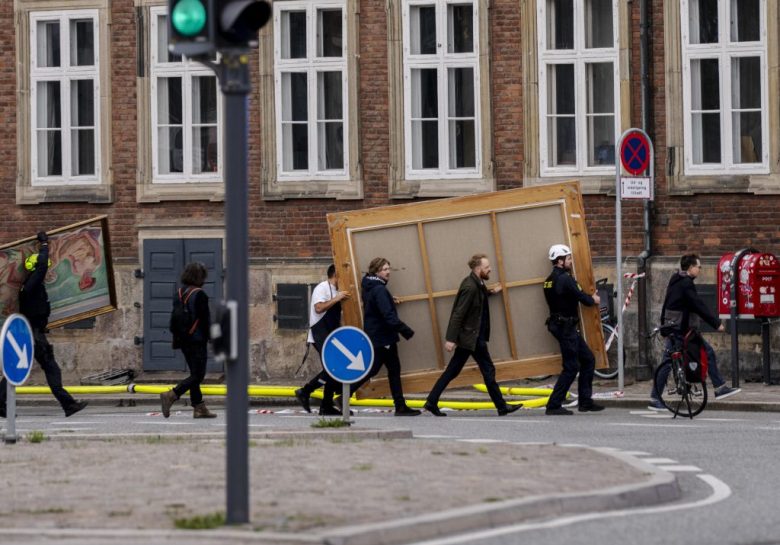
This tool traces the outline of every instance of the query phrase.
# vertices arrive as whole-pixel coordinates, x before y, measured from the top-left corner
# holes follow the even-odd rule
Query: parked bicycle
[[[691,419],[702,412],[707,405],[708,395],[706,381],[706,365],[685,357],[685,344],[683,336],[679,333],[668,331],[664,331],[664,327],[656,327],[648,337],[658,339],[659,333],[671,339],[671,351],[669,361],[658,366],[654,375],[654,384],[659,401],[676,417],[680,414],[686,415]]]
[[[601,324],[608,364],[606,368],[595,369],[596,376],[603,379],[613,379],[617,376],[619,371],[618,366],[618,325],[616,321],[611,318],[609,300],[615,297],[616,292],[608,293],[608,297],[603,297],[600,307]],[[639,278],[645,277],[645,273],[624,273],[624,278],[630,278],[632,281],[620,313],[624,313],[632,297]],[[605,286],[608,278],[603,278],[596,281],[597,290],[602,287],[601,292],[606,291]],[[623,351],[623,361],[626,361],[625,345]]]

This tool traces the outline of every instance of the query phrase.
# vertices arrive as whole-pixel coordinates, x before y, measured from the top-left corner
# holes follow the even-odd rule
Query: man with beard
[[[439,398],[449,383],[459,375],[469,357],[473,357],[479,367],[489,394],[500,416],[506,415],[519,409],[521,405],[508,405],[503,398],[495,378],[495,369],[487,345],[490,334],[490,319],[487,296],[500,292],[501,286],[489,289],[485,286],[485,281],[489,280],[491,270],[489,260],[485,254],[476,254],[467,262],[471,272],[461,283],[454,302],[447,330],[445,347],[448,352],[456,350],[447,367],[435,384],[426,401],[424,408],[435,416],[447,416],[438,409]]]
[[[563,368],[546,406],[546,415],[570,415],[574,413],[561,406],[567,393],[578,373],[578,411],[583,412],[594,412],[604,410],[603,406],[595,404],[592,399],[592,384],[595,366],[595,357],[578,330],[579,319],[578,308],[579,303],[589,306],[597,305],[601,302],[598,294],[587,295],[571,275],[572,263],[572,253],[569,247],[562,244],[556,244],[551,247],[548,255],[553,267],[552,273],[548,276],[543,285],[545,298],[550,310],[550,316],[546,323],[548,330],[558,340],[561,351]]]

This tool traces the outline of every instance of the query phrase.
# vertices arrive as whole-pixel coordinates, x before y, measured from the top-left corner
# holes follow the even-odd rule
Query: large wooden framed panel
[[[557,343],[544,325],[548,312],[541,285],[552,268],[546,254],[551,244],[566,243],[573,249],[575,277],[587,292],[595,288],[581,193],[577,181],[558,184],[340,213],[327,214],[335,262],[340,271],[340,287],[354,293],[353,297],[342,303],[345,324],[362,327],[362,305],[358,287],[371,259],[380,255],[391,261],[392,271],[388,288],[399,301],[398,315],[417,332],[413,339],[399,343],[404,391],[424,392],[429,390],[446,365],[450,355],[443,348],[445,334],[455,294],[462,279],[469,274],[467,262],[476,253],[487,253],[493,268],[491,281],[502,284],[503,292],[490,298],[491,329],[490,350],[496,365],[497,380],[505,381],[543,374],[559,374],[561,361]],[[582,330],[600,368],[606,364],[598,307],[581,308]],[[390,392],[383,372],[361,389],[360,395],[385,395]],[[465,386],[482,380],[478,369],[472,360],[452,385]]]

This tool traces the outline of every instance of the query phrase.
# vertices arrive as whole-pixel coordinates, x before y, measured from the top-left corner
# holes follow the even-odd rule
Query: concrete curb
[[[646,481],[583,493],[552,494],[471,506],[384,522],[340,527],[312,534],[257,533],[248,524],[245,530],[235,529],[191,531],[183,530],[156,530],[50,529],[12,528],[0,529],[0,536],[15,538],[30,536],[50,538],[68,543],[64,540],[95,539],[142,538],[148,544],[153,538],[172,543],[251,543],[261,545],[305,545],[309,544],[332,545],[392,545],[499,527],[534,520],[601,511],[607,511],[655,505],[680,499],[681,493],[675,475],[632,456],[609,449],[578,445],[577,448],[589,448],[602,454],[611,456],[649,475]],[[390,430],[401,433],[406,430]],[[365,430],[374,433],[378,430]]]
[[[400,429],[383,430],[379,429],[330,429],[292,430],[249,431],[249,438],[254,440],[263,439],[275,441],[280,441],[289,439],[306,440],[314,440],[325,439],[329,440],[354,439],[379,439],[383,440],[402,439],[413,439],[412,430]],[[214,440],[224,441],[226,437],[225,432],[214,432],[154,433],[88,434],[71,433],[60,435],[47,436],[47,440],[56,441],[71,441],[75,440],[88,441],[112,441],[120,439],[159,439],[163,441]]]

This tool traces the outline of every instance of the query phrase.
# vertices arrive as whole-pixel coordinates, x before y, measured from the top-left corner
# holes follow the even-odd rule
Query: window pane
[[[282,75],[282,117],[283,121],[308,121],[307,89],[307,73],[287,72]]]
[[[306,49],[306,11],[284,11],[282,14],[282,32],[281,36],[282,48],[282,58],[286,59],[303,58],[307,58]]]
[[[94,82],[91,80],[73,80],[71,83],[71,122],[74,127],[92,127],[95,125],[94,116]]]
[[[732,105],[734,110],[732,114],[732,144],[735,163],[749,163],[762,162],[762,129],[761,106],[761,92],[762,88],[760,62],[760,57],[743,57],[732,59]]]
[[[37,103],[36,108],[38,128],[61,128],[61,105],[60,100],[61,86],[59,81],[43,81],[37,83]]]
[[[690,0],[689,9],[689,20],[690,44],[718,43],[718,0]]]
[[[586,5],[586,48],[610,48],[614,46],[612,0],[587,0]]]
[[[58,67],[61,65],[60,52],[60,26],[58,21],[39,21],[37,24],[37,37],[36,41],[37,53],[37,67]]]
[[[342,72],[320,72],[318,75],[318,120],[341,120],[343,116],[342,99]]]
[[[183,173],[183,132],[182,127],[169,127],[158,127],[158,159],[159,163],[158,168],[160,174]]]
[[[548,160],[550,166],[576,165],[576,131],[574,93],[574,65],[570,64],[548,65],[548,83],[547,87],[549,112],[547,125],[548,135]]]
[[[588,113],[614,113],[615,109],[614,100],[614,71],[612,63],[591,63],[586,65],[586,72],[588,99]]]
[[[760,0],[731,0],[731,41],[736,42],[760,41]]]
[[[448,72],[449,106],[449,117],[474,117],[475,108],[474,103],[474,73],[473,68],[450,68]]]
[[[547,18],[546,24],[547,26],[547,49],[572,49],[574,45],[574,13],[573,0],[547,0],[546,8]]]
[[[449,120],[449,166],[451,169],[462,168],[474,168],[476,165],[476,153],[475,120]]]
[[[448,70],[448,117],[450,168],[472,168],[476,166],[475,115],[474,80],[474,68],[455,68]]]
[[[192,169],[194,174],[211,173],[217,172],[218,168],[218,153],[217,126],[200,126],[192,128],[193,138]]]
[[[39,130],[37,134],[38,172],[38,176],[62,176],[62,136],[60,130]]]
[[[409,8],[411,21],[410,26],[411,48],[411,54],[417,55],[424,54],[436,54],[436,29],[435,6],[413,6]]]
[[[693,135],[693,160],[694,164],[712,163],[721,163],[721,141],[720,118],[720,114],[711,114],[697,113],[692,115]]]
[[[71,132],[71,166],[73,176],[86,175],[94,175],[96,171],[95,168],[95,129],[78,129]]]
[[[340,9],[330,9],[326,10],[322,9],[317,11],[318,15],[318,25],[317,29],[318,35],[317,41],[318,49],[317,53],[319,57],[342,57],[342,13]]]
[[[283,171],[304,170],[308,170],[308,128],[306,123],[283,123]]]
[[[594,63],[586,65],[587,100],[588,166],[614,164],[614,148],[615,140],[614,115],[615,110],[614,99],[614,75],[612,63]]]
[[[169,40],[168,36],[167,15],[159,15],[157,18],[157,38],[156,42],[157,58],[159,63],[172,62],[181,62],[183,58],[179,55],[176,55],[170,52],[168,48],[168,44]]]
[[[453,53],[466,53],[474,51],[473,4],[448,4],[447,8],[448,16],[448,52]]]
[[[196,76],[192,78],[192,118],[193,124],[217,124],[217,91],[216,78],[213,76]]]
[[[318,122],[318,138],[319,146],[318,161],[320,170],[331,170],[335,169],[340,170],[344,168],[343,122]]]
[[[182,109],[182,78],[179,77],[157,78],[158,91],[157,102],[158,109],[157,114],[157,121],[159,125],[181,125],[183,120]]]
[[[412,157],[414,169],[433,168],[438,168],[439,164],[438,139],[438,85],[436,69],[412,69]]]
[[[615,165],[615,117],[611,115],[588,116],[588,137],[589,141],[588,166],[603,165]]]
[[[83,20],[70,20],[70,35],[71,41],[70,45],[71,57],[71,65],[76,66],[91,66],[95,65],[93,22],[90,18]]]
[[[693,110],[720,110],[719,85],[719,65],[717,59],[694,59],[691,63],[691,81],[692,95],[691,106]]]

